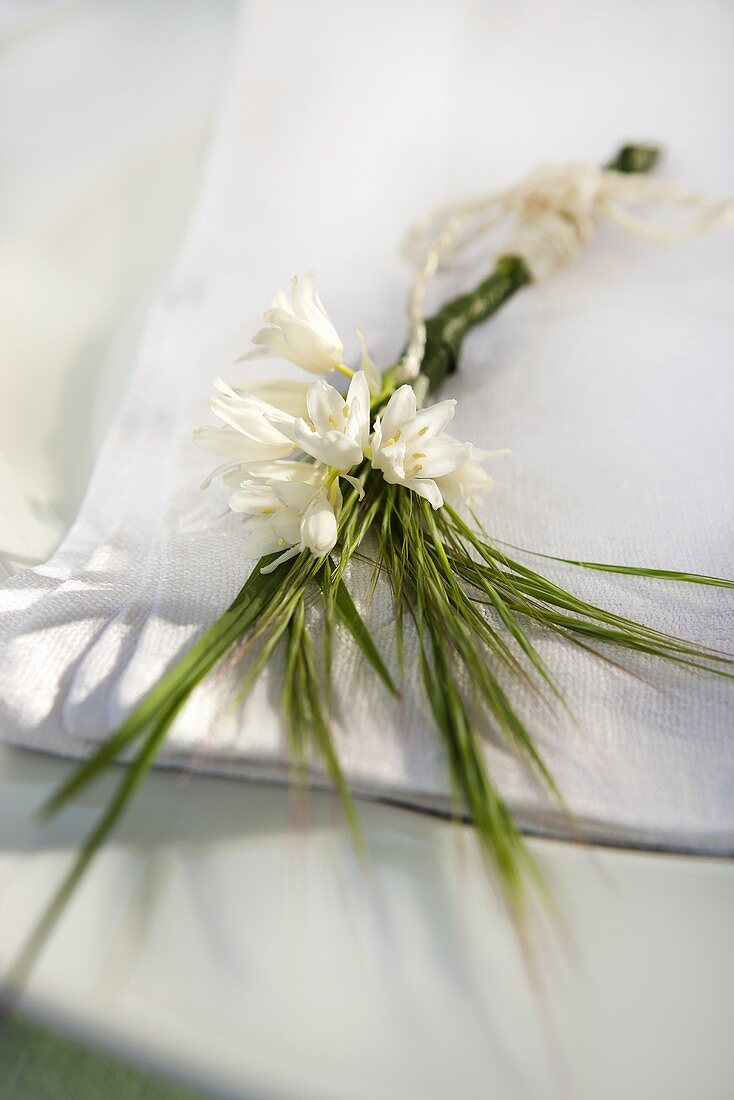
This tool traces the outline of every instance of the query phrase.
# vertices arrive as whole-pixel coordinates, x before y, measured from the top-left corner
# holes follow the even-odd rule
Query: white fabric
[[[451,4],[254,3],[245,8],[239,64],[195,220],[170,286],[153,311],[127,400],[104,448],[79,520],[59,552],[43,567],[18,575],[1,589],[0,732],[8,741],[69,756],[81,755],[125,714],[207,624],[228,605],[246,576],[241,527],[216,489],[198,490],[211,461],[191,445],[191,430],[207,419],[207,398],[216,373],[241,382],[281,367],[229,365],[243,352],[274,287],[314,266],[321,295],[341,334],[360,326],[378,363],[393,362],[404,339],[403,301],[410,278],[396,251],[405,228],[427,208],[515,180],[536,162],[573,156],[601,162],[620,138],[660,139],[671,148],[663,176],[718,194],[732,168],[730,104],[734,99],[723,12],[717,4],[673,5],[638,7],[633,18],[611,5],[591,16],[582,3],[516,9],[468,2]],[[731,240],[722,235],[669,250],[604,229],[575,265],[523,293],[471,339],[449,390],[459,401],[455,432],[483,447],[511,447],[512,458],[499,460],[484,517],[493,533],[516,544],[574,557],[731,575],[734,502]],[[592,838],[720,852],[734,849],[734,685],[638,660],[629,677],[560,642],[544,641],[543,649],[568,697],[576,720],[520,700],[572,810]],[[415,682],[414,647],[406,652],[407,683],[400,704],[393,704],[346,644],[336,654],[338,751],[357,790],[441,810],[449,805],[444,756]],[[242,708],[231,705],[238,671],[227,665],[194,697],[169,736],[166,759],[206,771],[285,779],[288,766],[278,714],[277,661]],[[543,567],[595,601],[713,645],[734,649],[733,594],[580,572],[548,563]],[[490,769],[525,825],[565,835],[569,827],[504,750],[487,739]],[[441,282],[441,298],[484,275],[489,257],[479,254]],[[390,599],[380,590],[368,616],[389,654],[392,635]],[[710,44],[705,59],[689,49],[688,21]]]

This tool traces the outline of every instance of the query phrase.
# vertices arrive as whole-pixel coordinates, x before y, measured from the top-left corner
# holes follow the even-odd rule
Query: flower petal
[[[194,431],[193,438],[195,444],[209,453],[228,458],[237,462],[246,462],[262,458],[262,450],[261,445],[230,427],[204,426]]]
[[[308,386],[307,401],[308,414],[318,433],[324,434],[334,430],[343,431],[345,424],[344,410],[345,402],[341,394],[322,378]]]
[[[430,441],[427,446],[424,456],[420,458],[421,477],[434,478],[446,475],[467,463],[471,457],[473,446],[469,443],[463,444],[444,436],[440,436]],[[410,471],[410,454],[406,465]]]
[[[307,411],[307,404],[306,399],[309,383],[286,379],[271,379],[273,380],[253,381],[242,387],[235,386],[230,387],[236,396],[241,397],[252,395],[292,416],[305,416]]]
[[[449,474],[437,479],[437,483],[442,494],[448,502],[457,506],[464,506],[475,507],[481,495],[491,490],[494,482],[478,462],[472,459]]]
[[[230,509],[236,512],[254,516],[271,515],[283,508],[283,503],[276,495],[270,486],[263,484],[247,482],[243,482],[241,486],[229,495],[228,501]]]
[[[356,490],[359,500],[363,499],[365,495],[365,491],[361,482],[356,478],[347,474],[340,475]]]
[[[386,441],[386,445],[402,430],[407,422],[411,422],[416,417],[416,399],[415,392],[409,384],[403,384],[391,396],[383,413],[381,419],[382,438]]]
[[[410,428],[411,441],[417,437],[425,445],[442,432],[455,414],[456,400],[448,399],[426,407],[417,412],[413,423]]]
[[[269,574],[271,573],[282,564],[298,555],[301,551],[299,546],[295,546],[282,553],[276,560],[261,568],[260,572],[263,574]]]
[[[301,545],[300,539],[301,513],[297,508],[286,507],[275,514],[269,521],[272,528],[282,541],[278,545],[297,545],[300,549]]]
[[[275,448],[274,452],[265,451],[260,457],[277,457],[289,453],[290,448],[285,448],[286,438],[280,430],[280,423],[293,420],[291,416],[253,395],[236,396],[229,397],[224,394],[211,398],[210,405],[213,412],[228,425],[249,438],[269,448]]]
[[[405,487],[428,500],[432,507],[437,509],[443,506],[443,498],[436,482],[431,479],[425,478],[416,478],[412,479],[406,479],[404,483]]]
[[[382,373],[370,355],[366,345],[365,338],[360,330],[356,330],[356,334],[361,348],[361,354],[360,371],[365,373],[370,393],[373,397],[381,393],[383,384]]]
[[[343,473],[362,462],[363,454],[361,446],[347,435],[336,431],[331,431],[319,439],[318,444],[312,451],[317,460]]]
[[[317,465],[308,461],[281,460],[246,463],[242,477],[262,479],[266,482],[286,482],[297,481],[316,486],[323,480],[323,470]]]
[[[370,392],[367,377],[364,371],[360,370],[352,377],[348,391],[345,406],[348,410],[346,421],[346,434],[358,443],[363,453],[367,446],[369,438],[370,420]]]
[[[244,530],[245,535],[242,549],[245,557],[252,560],[274,553],[280,546],[278,535],[267,522],[254,518],[246,523]]]
[[[309,505],[304,513],[300,528],[301,538],[301,545],[319,557],[323,556],[332,550],[337,540],[337,522],[333,508],[324,494],[320,493]]]
[[[320,462],[340,470],[347,470],[361,461],[362,453],[358,444],[340,432],[331,431],[322,436],[300,418],[287,425],[282,426],[283,433],[299,448]]]
[[[298,481],[284,482],[273,483],[272,490],[282,504],[298,510],[303,510],[318,493],[320,489],[310,484]]]
[[[243,361],[254,360],[264,358],[277,358],[290,359],[288,347],[279,329],[274,327],[267,327],[258,331],[252,339],[254,347],[239,359]]]

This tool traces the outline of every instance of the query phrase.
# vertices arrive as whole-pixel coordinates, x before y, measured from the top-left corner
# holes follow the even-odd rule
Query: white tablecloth
[[[276,368],[231,365],[256,328],[273,288],[311,266],[339,331],[363,328],[377,362],[388,364],[402,345],[407,274],[396,247],[409,222],[437,204],[511,181],[541,160],[586,158],[599,163],[626,137],[659,140],[669,148],[666,177],[717,192],[732,190],[731,106],[734,77],[727,59],[727,14],[716,5],[649,5],[630,17],[613,7],[592,12],[580,4],[510,9],[472,4],[254,4],[243,11],[238,65],[198,209],[170,286],[154,310],[127,398],[105,447],[77,523],[52,561],[7,583],[0,593],[0,734],[11,742],[67,755],[81,755],[122,717],[212,618],[226,607],[247,575],[238,523],[223,518],[223,497],[197,488],[210,461],[191,446],[190,431],[209,416],[206,401],[214,374],[241,381]],[[523,294],[471,340],[450,392],[459,399],[455,434],[513,454],[494,470],[498,485],[484,512],[491,532],[525,547],[582,558],[728,574],[734,533],[732,407],[731,241],[722,237],[667,251],[604,231],[574,268]],[[541,645],[571,703],[575,720],[520,701],[580,825],[594,838],[721,852],[734,847],[733,689],[727,682],[638,662],[635,678],[612,670],[557,641]],[[347,645],[339,650],[337,728],[339,753],[357,790],[441,810],[449,805],[445,761],[410,669],[400,706],[384,696]],[[194,697],[167,740],[166,759],[203,770],[275,778],[286,776],[276,664],[241,709],[229,707],[236,672],[222,672]],[[734,600],[722,592],[555,569],[566,583],[598,602],[701,641],[731,649]],[[487,739],[492,773],[524,825],[562,834],[567,826],[509,754]],[[372,625],[388,650],[392,633],[390,603],[383,592],[368,613]],[[444,295],[474,281],[484,270],[465,267],[444,280]],[[705,34],[705,56],[689,46]]]

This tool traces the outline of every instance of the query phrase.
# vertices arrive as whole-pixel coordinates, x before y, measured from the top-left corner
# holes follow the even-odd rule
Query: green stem
[[[471,291],[454,298],[426,322],[426,345],[420,373],[429,378],[429,393],[435,393],[448,375],[457,369],[460,352],[465,338],[473,328],[491,316],[522,287],[531,281],[531,275],[523,260],[516,256],[504,256],[499,258],[491,275]]]
[[[420,373],[429,379],[429,393],[435,393],[447,376],[456,370],[464,339],[473,328],[491,316],[522,287],[532,282],[530,273],[522,258],[510,254],[499,257],[491,275],[472,290],[449,301],[432,317],[426,321],[426,346]],[[660,150],[653,146],[641,145],[625,145],[606,166],[605,170],[626,173],[647,172],[654,168],[659,159]]]

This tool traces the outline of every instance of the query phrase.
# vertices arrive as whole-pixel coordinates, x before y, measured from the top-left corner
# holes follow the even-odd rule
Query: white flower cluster
[[[472,506],[478,494],[493,484],[477,460],[489,457],[447,435],[445,429],[454,414],[456,402],[449,399],[419,410],[413,388],[407,384],[396,389],[372,423],[371,400],[382,392],[383,379],[358,332],[362,353],[360,369],[354,373],[343,363],[344,347],[315,290],[311,276],[301,284],[294,278],[290,298],[279,290],[265,318],[267,325],[253,338],[257,348],[246,357],[280,356],[317,375],[338,371],[351,377],[345,397],[322,377],[311,384],[288,381],[274,381],[250,385],[246,390],[232,387],[218,378],[210,408],[225,426],[199,428],[193,437],[199,446],[228,460],[207,479],[222,475],[230,488],[229,507],[249,517],[246,553],[254,559],[281,551],[268,570],[306,549],[319,557],[329,553],[337,541],[342,478],[362,494],[361,482],[355,475],[366,460],[391,484],[401,485],[427,499],[436,510],[447,500]]]

